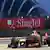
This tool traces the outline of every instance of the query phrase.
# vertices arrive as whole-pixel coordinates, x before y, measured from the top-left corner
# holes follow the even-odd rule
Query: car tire
[[[38,46],[39,47],[41,47],[41,41]]]
[[[46,45],[46,42],[44,42],[44,45]]]
[[[8,48],[12,47],[11,46],[11,44],[8,44]]]
[[[27,43],[31,41],[27,40],[26,39],[26,43],[25,47],[28,48],[29,43]]]
[[[50,44],[47,45],[50,46]]]
[[[50,46],[50,38],[49,36],[47,42],[48,46]]]
[[[48,41],[48,46],[50,46],[50,41]]]
[[[17,46],[15,44],[14,47],[11,48],[17,48]]]

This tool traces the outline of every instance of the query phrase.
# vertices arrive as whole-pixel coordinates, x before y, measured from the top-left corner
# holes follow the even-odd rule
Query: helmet
[[[34,30],[31,32],[36,32],[36,30]]]

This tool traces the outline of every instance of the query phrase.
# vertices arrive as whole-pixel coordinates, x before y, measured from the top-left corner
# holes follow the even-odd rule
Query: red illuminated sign
[[[44,19],[41,18],[32,18],[30,19],[30,18],[23,18],[23,19],[18,19],[17,17],[16,19],[12,19],[12,20],[10,18],[11,22],[10,22],[10,25],[7,26],[10,26],[10,28],[25,28],[25,27],[28,27],[28,28],[38,28],[39,27],[39,28],[43,28],[44,27]],[[11,25],[11,26],[10,25]]]

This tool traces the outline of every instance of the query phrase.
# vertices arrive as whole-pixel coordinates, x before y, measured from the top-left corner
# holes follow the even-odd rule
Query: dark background
[[[20,16],[28,17],[32,16],[32,17],[36,16],[34,17],[44,17],[50,14],[47,13],[49,12],[45,12],[47,11],[39,6],[38,8],[38,6],[33,9],[28,16],[26,16],[26,15],[31,8],[31,7],[39,4],[40,6],[40,3],[39,3],[34,0],[35,1],[29,0],[27,0],[21,9],[18,16],[17,16],[17,12],[19,9],[24,0],[15,0],[15,1],[12,7],[10,14],[8,16],[8,12],[10,8],[13,1],[14,0],[0,0],[0,18],[11,18]]]

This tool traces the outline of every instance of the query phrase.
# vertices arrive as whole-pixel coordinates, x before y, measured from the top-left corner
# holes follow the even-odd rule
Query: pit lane
[[[9,39],[0,39],[0,49],[7,50],[34,50],[32,49],[39,50],[43,50],[41,49],[45,50],[49,50],[50,48],[50,47],[47,46],[49,45],[42,45],[42,47],[38,48],[18,48],[14,49],[10,48],[7,48],[8,44],[11,42],[11,38]]]

